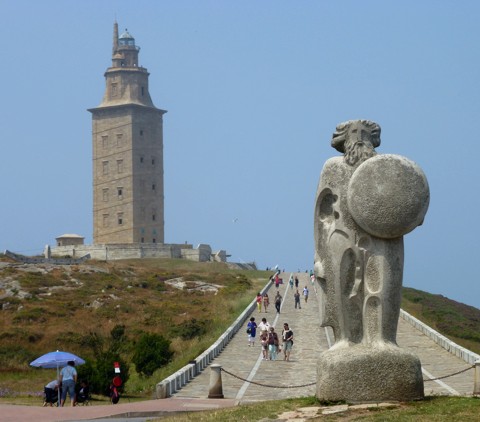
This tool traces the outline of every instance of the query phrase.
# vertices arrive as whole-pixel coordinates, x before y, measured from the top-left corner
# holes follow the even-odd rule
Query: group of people
[[[263,295],[259,292],[258,291],[256,298],[257,308],[258,312],[262,312],[262,303],[265,314],[267,311],[268,307],[270,303],[270,299],[269,298],[268,293],[266,293],[262,296]],[[282,297],[279,291],[277,291],[274,300],[275,310],[276,308],[277,313],[280,313],[281,305],[282,301]]]
[[[44,401],[43,406],[53,406],[58,400],[58,393],[60,389],[60,406],[63,407],[68,393],[71,402],[71,406],[74,406],[78,403],[83,403],[88,400],[89,392],[88,382],[84,380],[81,381],[78,391],[76,391],[77,375],[74,361],[69,361],[65,367],[61,371],[58,380],[54,380],[47,384],[44,389]]]
[[[263,360],[277,360],[277,355],[283,351],[284,360],[289,361],[291,352],[293,345],[293,332],[289,327],[289,323],[284,323],[283,329],[281,335],[276,332],[274,327],[267,322],[266,318],[262,318],[261,322],[257,325],[255,321],[255,317],[251,317],[247,325],[248,343],[248,347],[254,347],[257,336],[257,330],[259,333],[258,337],[262,347],[262,354]],[[303,295],[304,303],[308,304],[309,289],[306,284],[302,291],[299,285],[300,283],[298,277],[291,274],[289,280],[289,286],[291,290],[295,290],[294,295],[295,309],[301,309],[301,298]],[[274,275],[270,277],[270,281],[275,284],[277,290],[273,300],[277,313],[280,313],[283,298],[278,288],[284,282],[279,276],[280,272],[278,270]],[[270,299],[267,292],[262,295],[259,291],[256,297],[257,308],[258,312],[262,312],[262,305],[265,314],[270,303]],[[313,286],[315,276],[310,271],[310,278]]]
[[[301,301],[300,299],[303,294],[305,305],[308,301],[309,293],[309,289],[306,284],[301,294],[299,288],[299,281],[298,277],[291,274],[289,280],[289,285],[292,291],[295,285],[294,301],[295,305],[295,309],[301,309]],[[282,281],[279,277],[279,271],[273,276],[271,277],[271,281],[274,282],[277,289],[274,301],[275,308],[277,313],[280,313],[282,301],[282,296],[278,289],[279,285]],[[262,312],[262,304],[265,314],[267,311],[268,307],[270,303],[270,299],[267,292],[262,295],[259,291],[256,297],[257,308],[258,312]],[[313,285],[314,282],[314,276],[312,271],[310,277]]]
[[[300,293],[298,289],[297,288],[295,294],[294,292],[294,297],[295,309],[301,309],[300,297],[301,297]],[[309,290],[307,286],[305,286],[302,293],[304,298],[305,304],[308,302]]]
[[[260,341],[262,348],[262,356],[263,360],[276,360],[279,353],[283,350],[285,362],[290,360],[290,355],[293,345],[293,332],[289,327],[288,323],[284,323],[284,324],[280,339],[274,327],[267,322],[266,318],[262,318],[262,321],[257,325],[255,321],[255,317],[251,317],[249,323],[247,324],[248,344],[249,347],[254,347],[256,336],[258,328]]]
[[[256,300],[258,312],[261,312],[262,310],[262,306],[263,304],[264,311],[266,314],[269,305],[270,303],[268,293],[266,293],[262,296],[263,295],[259,292],[258,291],[256,298]]]
[[[289,280],[289,285],[292,291],[295,284],[295,289],[297,289],[298,291],[299,285],[299,280],[297,276],[293,277],[293,274],[291,274]]]

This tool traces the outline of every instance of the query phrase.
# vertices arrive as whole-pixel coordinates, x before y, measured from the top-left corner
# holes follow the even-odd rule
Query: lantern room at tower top
[[[118,25],[115,21],[114,25],[113,46],[112,67],[138,67],[138,54],[140,50],[140,47],[136,46],[134,37],[129,33],[127,29],[118,37]]]

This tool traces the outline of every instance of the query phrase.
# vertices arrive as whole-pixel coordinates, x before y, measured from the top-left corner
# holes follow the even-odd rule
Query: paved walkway
[[[306,284],[310,291],[308,302],[301,298],[301,309],[294,309],[293,293],[288,284],[290,273],[281,275],[284,281],[279,289],[283,297],[281,313],[277,315],[273,302],[267,313],[254,311],[252,315],[256,318],[257,325],[264,316],[280,335],[284,322],[288,322],[294,333],[295,342],[289,362],[283,361],[283,353],[274,361],[262,361],[260,342],[253,347],[248,347],[246,328],[246,323],[223,351],[212,363],[220,364],[226,370],[240,377],[270,386],[295,388],[271,388],[242,381],[222,372],[224,399],[207,399],[210,380],[210,368],[205,370],[170,399],[158,400],[113,405],[66,408],[43,408],[31,406],[0,405],[0,422],[63,421],[90,420],[115,416],[115,421],[142,421],[149,417],[160,416],[168,412],[214,409],[233,406],[238,403],[243,403],[315,395],[315,385],[305,385],[314,383],[316,378],[316,361],[320,353],[328,348],[333,341],[333,335],[330,329],[320,328],[319,317],[319,305],[316,293],[307,273],[296,273],[300,280],[299,292]],[[425,379],[446,376],[471,366],[446,351],[400,318],[397,339],[399,346],[412,350],[420,358]],[[473,395],[473,368],[464,373],[438,381],[425,381],[425,395]],[[269,292],[272,302],[276,289],[273,285]]]
[[[255,310],[252,315],[258,324],[262,317],[267,317],[267,321],[275,326],[277,332],[281,333],[283,323],[287,322],[294,333],[295,341],[290,362],[285,362],[282,355],[275,361],[263,361],[261,357],[261,345],[256,343],[254,347],[247,347],[246,323],[221,354],[212,363],[220,364],[222,368],[242,378],[270,386],[285,387],[299,386],[316,382],[316,361],[320,353],[328,348],[333,341],[333,334],[331,330],[320,327],[318,297],[306,273],[296,273],[300,280],[299,292],[306,284],[311,292],[306,305],[302,297],[301,309],[294,309],[293,293],[288,284],[290,273],[281,275],[284,281],[279,290],[283,297],[281,312],[278,316],[273,306],[266,313]],[[400,317],[397,340],[399,346],[409,349],[419,356],[424,374],[424,379],[442,377],[468,368],[470,365],[449,353],[402,319]],[[271,388],[243,382],[222,371],[223,391],[225,398],[234,399],[240,402],[249,402],[315,395],[315,385],[295,388]],[[425,382],[425,395],[473,395],[473,368],[466,372],[443,380]],[[177,393],[174,397],[189,398],[205,398],[208,394],[211,370],[207,369]],[[270,298],[274,297],[276,289],[273,285],[269,293]]]
[[[144,420],[165,415],[166,413],[217,409],[225,407],[231,407],[235,405],[235,401],[226,399],[179,399],[172,398],[160,400],[150,400],[132,403],[120,403],[116,405],[101,405],[55,408],[55,407],[30,406],[12,405],[0,405],[0,422],[42,422],[65,421],[84,421],[97,420],[101,418],[108,418],[109,421],[121,421]]]

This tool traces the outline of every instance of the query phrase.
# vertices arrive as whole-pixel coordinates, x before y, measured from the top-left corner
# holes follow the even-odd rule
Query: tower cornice
[[[132,103],[125,103],[121,104],[113,104],[104,106],[100,105],[96,107],[87,109],[87,110],[93,114],[96,112],[100,111],[118,109],[136,108],[144,110],[147,109],[151,111],[160,113],[162,115],[168,112],[167,110],[160,109],[154,106],[150,106],[142,104]]]

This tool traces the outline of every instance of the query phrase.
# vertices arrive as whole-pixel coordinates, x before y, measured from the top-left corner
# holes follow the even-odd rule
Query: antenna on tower
[[[113,36],[113,48],[112,55],[116,55],[115,54],[118,48],[118,24],[115,17],[114,25]]]

